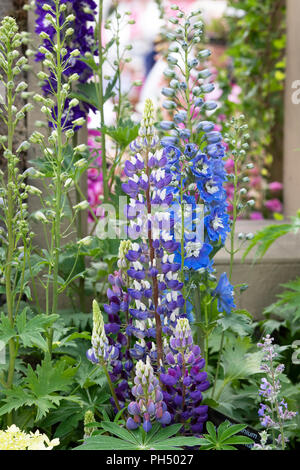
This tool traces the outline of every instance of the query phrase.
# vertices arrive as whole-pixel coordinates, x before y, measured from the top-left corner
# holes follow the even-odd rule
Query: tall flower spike
[[[114,346],[110,346],[105,332],[104,325],[103,317],[100,310],[99,305],[95,299],[93,302],[93,320],[92,343],[92,347],[87,353],[88,359],[95,363],[107,362],[116,358],[118,354],[118,350]]]
[[[170,233],[172,226],[172,219],[167,209],[172,201],[172,194],[168,193],[167,189],[171,181],[170,171],[166,168],[167,158],[163,149],[157,149],[158,140],[154,127],[154,108],[151,101],[147,99],[139,136],[130,148],[137,154],[125,163],[125,173],[128,177],[128,182],[123,184],[123,189],[130,197],[130,202],[126,209],[129,222],[127,236],[139,241],[133,243],[125,258],[131,263],[127,272],[130,279],[128,292],[131,299],[129,311],[135,322],[127,328],[127,335],[133,335],[140,339],[156,337],[156,353],[159,367],[163,358],[163,333],[170,334],[170,325],[176,323],[176,318],[180,316],[184,300],[180,292],[182,285],[178,276],[180,264],[174,262],[174,251],[179,247]],[[145,354],[143,343],[137,345],[131,352],[141,359]],[[168,321],[164,323],[167,316]]]
[[[201,405],[202,399],[202,392],[209,388],[209,383],[207,379],[207,373],[202,371],[205,365],[205,360],[202,358],[199,346],[193,344],[192,332],[187,318],[179,318],[177,322],[174,334],[171,338],[169,350],[166,355],[166,361],[170,366],[165,373],[160,374],[160,381],[165,385],[165,389],[163,390],[164,400],[167,405],[173,421],[184,422],[191,420],[191,430],[196,433],[202,432],[203,424],[207,419],[208,406]]]
[[[134,385],[132,389],[132,393],[136,400],[130,403],[128,407],[128,412],[134,417],[129,417],[127,421],[127,428],[132,430],[138,428],[143,419],[143,427],[146,432],[150,431],[152,427],[151,421],[156,420],[162,424],[169,424],[171,420],[171,416],[167,409],[166,405],[163,400],[163,396],[158,379],[155,377],[151,363],[148,355],[145,363],[141,360],[139,360],[136,366],[136,375],[134,379]]]
[[[96,421],[95,418],[94,414],[91,410],[87,410],[84,416],[84,439],[85,439],[92,436],[93,432],[95,429],[94,427],[88,426],[91,424],[95,422]]]
[[[273,445],[284,450],[287,439],[284,435],[284,428],[285,422],[293,419],[297,413],[288,410],[288,405],[284,400],[280,398],[281,384],[279,378],[284,369],[284,365],[280,364],[276,366],[274,363],[278,355],[275,350],[275,347],[273,343],[274,339],[269,334],[263,338],[263,342],[256,345],[263,350],[264,355],[262,360],[261,369],[266,373],[266,377],[262,378],[260,387],[259,394],[263,399],[265,403],[260,403],[260,408],[258,412],[261,425],[268,430],[271,429],[275,430],[279,433]],[[256,446],[256,448],[261,448],[261,446]]]

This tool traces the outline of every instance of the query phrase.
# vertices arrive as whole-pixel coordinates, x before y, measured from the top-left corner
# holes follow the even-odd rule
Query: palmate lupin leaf
[[[201,450],[238,450],[233,445],[249,445],[253,444],[253,440],[248,437],[239,435],[237,434],[247,427],[242,424],[231,425],[228,421],[223,422],[218,428],[217,432],[212,422],[208,421],[206,424],[208,434],[204,434],[203,439],[201,439]]]
[[[74,450],[179,450],[187,446],[192,447],[199,447],[202,439],[195,437],[171,437],[177,434],[182,426],[181,424],[176,424],[162,429],[158,424],[154,424],[150,432],[146,434],[139,429],[135,431],[129,431],[114,423],[108,422],[102,422],[102,428],[113,436],[118,436],[116,437],[112,437],[100,434],[89,438],[81,445]]]

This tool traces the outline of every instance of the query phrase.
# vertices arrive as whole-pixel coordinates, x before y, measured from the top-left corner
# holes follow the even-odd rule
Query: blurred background
[[[176,3],[187,12],[199,8],[202,12],[204,27],[203,43],[198,47],[208,47],[212,53],[206,66],[213,71],[212,79],[217,87],[207,98],[217,101],[219,106],[215,114],[217,126],[222,130],[222,123],[233,116],[245,114],[251,132],[250,158],[255,167],[249,171],[248,199],[255,199],[255,204],[243,217],[253,220],[272,219],[279,220],[283,219],[283,107],[286,59],[286,9],[285,0],[208,0],[181,0]],[[117,7],[120,13],[130,12],[135,23],[123,25],[120,30],[121,46],[128,44],[132,46],[130,53],[131,61],[125,64],[122,72],[123,92],[127,92],[131,106],[130,118],[139,121],[145,98],[150,97],[158,106],[161,101],[161,90],[164,85],[163,72],[166,67],[164,56],[168,46],[163,36],[168,24],[168,17],[172,16],[171,5],[175,2],[167,0],[122,0],[118,1],[106,0],[104,4],[105,19],[112,22],[112,29],[104,31],[105,41],[109,41],[115,24],[114,13]],[[114,104],[112,99],[105,104],[105,119],[108,126],[114,121]],[[96,129],[99,122],[98,114],[90,113],[89,128]],[[112,69],[107,63],[105,71],[108,81],[112,75]],[[98,197],[92,188],[90,196],[97,203]],[[227,162],[228,172],[232,169],[233,162],[230,158]],[[227,190],[229,199],[233,189],[228,183]],[[101,191],[101,182],[98,180],[98,191]]]

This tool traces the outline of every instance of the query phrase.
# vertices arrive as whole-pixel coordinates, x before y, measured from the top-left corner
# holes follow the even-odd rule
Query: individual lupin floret
[[[159,384],[159,380],[155,377],[149,356],[147,356],[146,362],[138,361],[136,368],[136,374],[134,380],[134,385],[132,389],[132,393],[136,400],[132,402],[128,405],[128,413],[134,417],[129,417],[126,424],[127,428],[131,430],[138,428],[143,420],[143,429],[148,433],[152,427],[151,421],[155,420],[164,425],[171,423],[171,416],[167,409],[166,405],[163,400],[163,395]]]

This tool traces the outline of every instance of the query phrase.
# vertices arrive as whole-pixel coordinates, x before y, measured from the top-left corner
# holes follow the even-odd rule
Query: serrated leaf
[[[224,371],[225,380],[228,382],[238,379],[243,379],[255,374],[262,373],[260,366],[263,353],[260,351],[253,353],[247,353],[250,347],[249,339],[245,338],[241,339],[239,338],[233,343],[227,344],[224,349],[222,357],[222,364]]]
[[[47,350],[47,344],[45,340],[42,335],[49,326],[51,326],[58,317],[58,315],[54,314],[48,315],[42,314],[34,316],[31,320],[27,320],[27,309],[25,308],[21,314],[17,317],[16,322],[16,326],[17,332],[25,348],[26,347],[37,346],[43,350]]]
[[[251,324],[251,320],[247,316],[239,314],[234,311],[229,315],[227,315],[221,318],[218,322],[222,327],[223,330],[225,331],[229,329],[238,335],[243,337],[248,335],[252,333],[253,328]]]
[[[0,323],[0,340],[7,344],[10,339],[16,336],[16,332],[14,328],[11,325],[10,321],[7,316],[3,313],[1,314]]]
[[[26,382],[29,388],[37,397],[42,396],[47,396],[58,391],[66,391],[71,383],[74,376],[77,370],[76,368],[65,368],[65,361],[59,361],[54,365],[48,356],[42,361],[41,365],[38,365],[35,372],[30,365],[28,366]]]
[[[116,142],[117,142],[121,149],[125,149],[133,140],[135,140],[138,134],[139,125],[134,124],[130,119],[125,121],[120,121],[118,127],[103,127],[103,131],[108,135]]]

